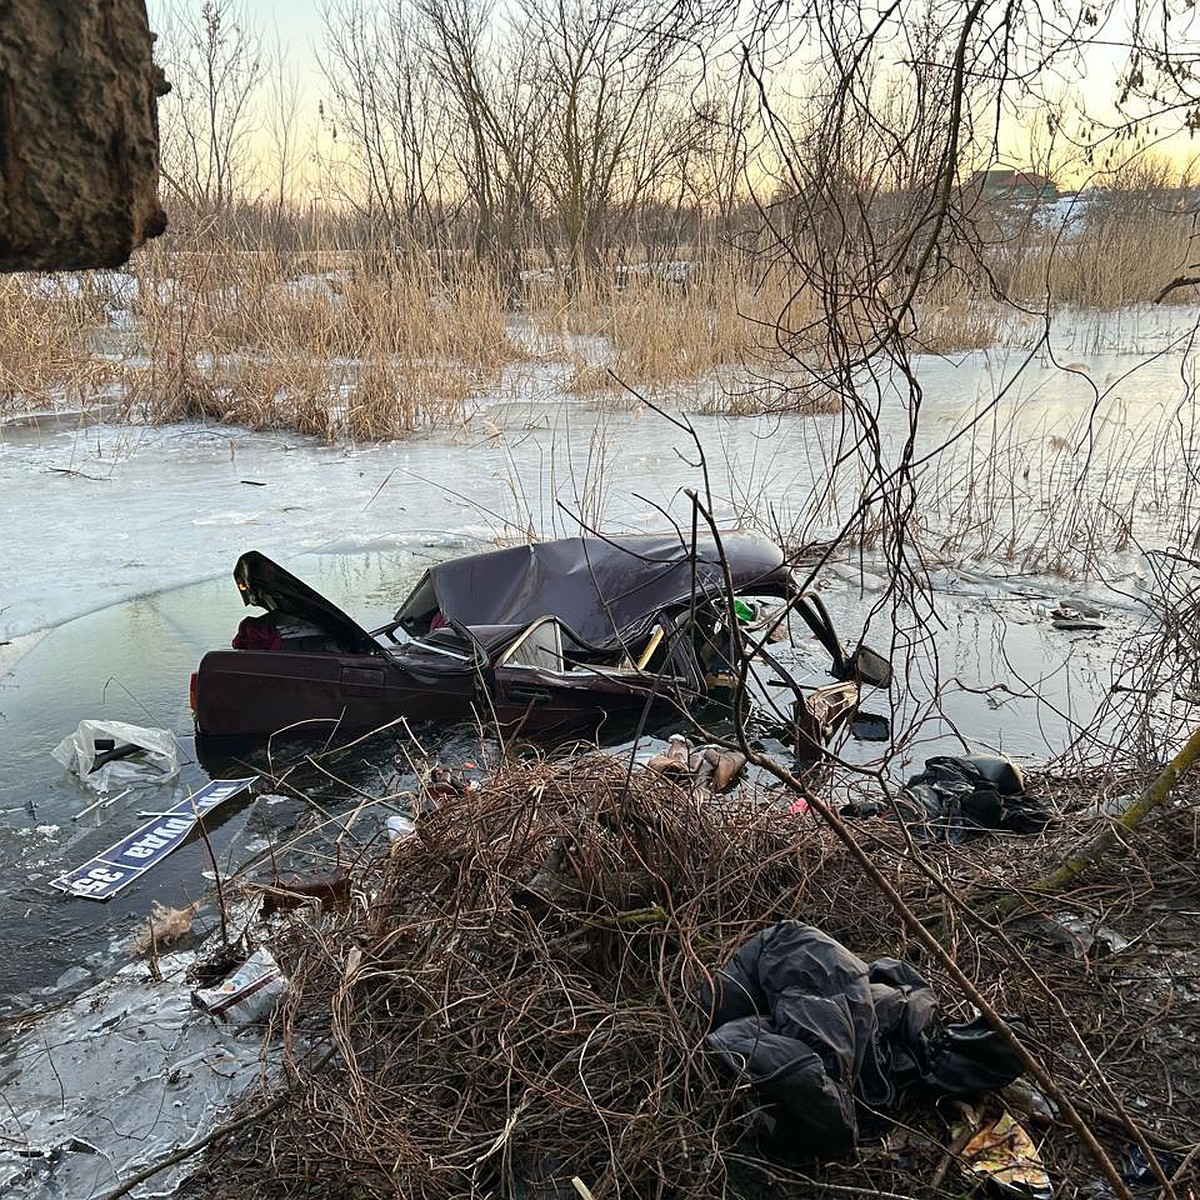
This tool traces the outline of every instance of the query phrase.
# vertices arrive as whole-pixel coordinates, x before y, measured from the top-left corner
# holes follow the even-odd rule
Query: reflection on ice
[[[0,1111],[0,1191],[12,1198],[58,1196],[81,1200],[106,1194],[133,1173],[178,1148],[199,1140],[262,1073],[260,1031],[241,1033],[193,1007],[185,974],[195,955],[189,953],[164,956],[159,960],[161,980],[152,979],[146,963],[131,963],[66,1006],[44,1016],[16,1035],[0,1057],[6,1103]],[[134,1196],[170,1195],[186,1168],[180,1166],[160,1173]]]

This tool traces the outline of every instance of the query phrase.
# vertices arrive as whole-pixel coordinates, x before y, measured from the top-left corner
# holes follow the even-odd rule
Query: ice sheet
[[[689,438],[643,404],[608,412],[562,393],[562,365],[545,359],[512,365],[493,394],[479,398],[476,418],[462,428],[390,443],[330,445],[298,435],[192,424],[159,427],[99,425],[68,414],[0,425],[0,509],[5,513],[6,568],[0,580],[0,641],[55,624],[114,602],[226,573],[242,549],[255,548],[286,561],[307,550],[398,547],[423,538],[448,542],[577,532],[574,516],[627,529],[660,528],[687,515],[682,490],[700,483]],[[1094,522],[1129,521],[1136,536],[1165,524],[1168,537],[1192,517],[1169,503],[1181,494],[1191,441],[1179,418],[1195,412],[1191,335],[1197,316],[1192,309],[1142,306],[1111,314],[1063,314],[1044,348],[1001,347],[917,360],[923,395],[917,446],[922,453],[958,434],[952,449],[921,469],[922,518],[937,526],[978,528],[951,548],[959,562],[974,554],[992,563],[1033,532],[1075,553],[1086,531],[1063,524],[1067,498]],[[707,453],[720,518],[771,517],[784,528],[801,515],[819,515],[817,532],[832,532],[856,495],[854,462],[837,488],[828,487],[827,472],[843,431],[838,415],[737,418],[695,414],[693,421]],[[896,455],[909,428],[903,395],[885,385],[880,393],[864,386],[862,400],[877,407],[887,457]],[[669,410],[695,409],[716,384],[711,380],[666,399]]]
[[[0,1106],[0,1192],[11,1198],[81,1200],[104,1195],[137,1170],[202,1137],[262,1074],[260,1030],[239,1033],[190,1005],[190,986],[183,977],[193,954],[165,955],[161,960],[162,982],[152,981],[145,963],[131,963],[63,1008],[40,1018],[12,1040],[0,1058],[5,1105]],[[135,1196],[170,1196],[187,1166],[166,1170],[131,1194]]]

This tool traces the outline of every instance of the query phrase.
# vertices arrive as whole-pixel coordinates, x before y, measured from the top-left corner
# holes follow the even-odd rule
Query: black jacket
[[[707,1041],[737,1076],[753,1085],[767,1105],[760,1115],[773,1150],[791,1157],[839,1157],[852,1149],[857,1137],[856,1103],[887,1112],[914,1095],[964,1095],[1005,1085],[1020,1073],[1020,1062],[1011,1047],[981,1019],[936,1031],[937,998],[914,967],[891,957],[867,964],[815,927],[790,921],[772,926],[741,947],[717,976],[710,1002],[713,1024]]]

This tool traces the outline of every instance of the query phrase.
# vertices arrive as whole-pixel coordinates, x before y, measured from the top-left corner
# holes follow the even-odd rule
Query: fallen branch
[[[611,929],[624,929],[648,926],[667,925],[670,919],[669,915],[661,905],[655,904],[647,907],[622,911],[612,915],[596,913],[581,920],[582,924]]]
[[[103,1200],[119,1200],[142,1183],[170,1167],[187,1160],[223,1137],[253,1125],[269,1117],[284,1106],[293,1093],[293,1088],[285,1088],[269,1102],[261,1107],[219,1126],[197,1141],[152,1162],[123,1181],[117,1188],[106,1194]],[[335,1051],[332,1047],[313,1068],[317,1072],[333,1058]]]
[[[155,1161],[126,1179],[114,1190],[106,1194],[103,1200],[118,1200],[139,1185],[168,1168],[188,1159],[219,1139],[264,1119],[283,1107],[289,1097],[290,1092],[284,1091],[261,1108],[218,1127],[196,1142]]]
[[[1164,287],[1155,298],[1155,304],[1160,303],[1172,292],[1180,288],[1200,284],[1200,276],[1178,276]]]
[[[1059,867],[1022,890],[995,902],[980,914],[990,920],[1006,917],[1025,905],[1027,893],[1043,895],[1057,892],[1099,861],[1119,840],[1120,833],[1133,830],[1152,811],[1166,802],[1179,779],[1200,759],[1200,728],[1197,728],[1182,748],[1157,777],[1139,796],[1099,833],[1069,854]]]

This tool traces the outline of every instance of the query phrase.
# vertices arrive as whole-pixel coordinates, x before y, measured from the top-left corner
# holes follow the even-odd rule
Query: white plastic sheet
[[[53,758],[80,778],[81,782],[98,793],[105,794],[113,787],[132,786],[141,783],[159,784],[173,777],[179,770],[179,750],[174,735],[167,730],[139,726],[120,721],[84,719],[79,724],[75,732],[62,740],[51,752]],[[130,744],[137,746],[141,751],[136,757],[115,759],[93,770],[97,757],[104,752],[97,749],[97,739],[110,739],[118,746]]]

